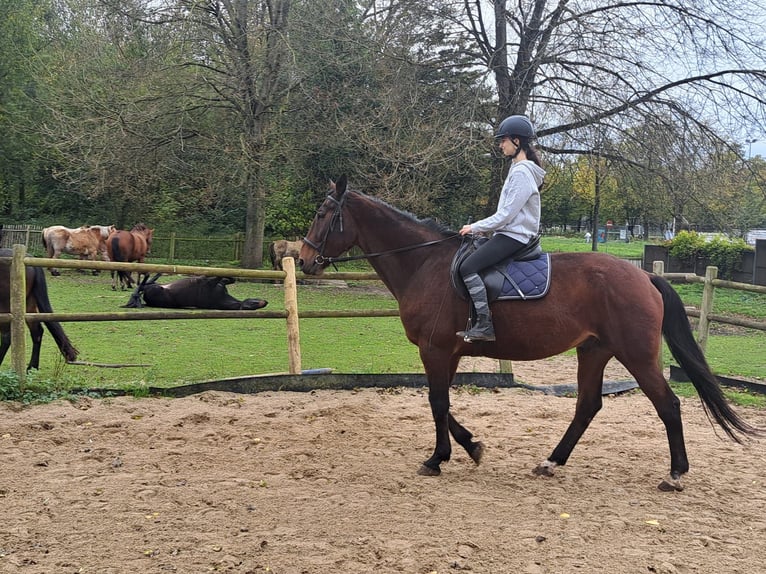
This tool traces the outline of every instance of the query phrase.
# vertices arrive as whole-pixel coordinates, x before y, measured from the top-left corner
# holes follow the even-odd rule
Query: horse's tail
[[[34,267],[34,276],[32,288],[32,294],[36,301],[39,312],[44,313],[54,313],[48,296],[47,285],[43,268],[39,267]],[[69,363],[77,359],[79,351],[74,347],[65,333],[61,324],[55,321],[43,321],[48,330],[53,337],[62,354]]]
[[[111,241],[112,253],[112,257],[113,261],[117,261],[118,262],[123,260],[119,245],[119,238],[116,234]]]
[[[694,338],[681,298],[667,280],[659,276],[652,276],[651,281],[662,296],[664,307],[662,330],[666,342],[672,354],[693,384],[702,401],[703,407],[708,417],[712,417],[731,439],[741,443],[738,433],[745,435],[762,435],[763,431],[752,426],[746,422],[734,411],[726,400],[719,383],[709,366],[701,349]]]
[[[53,246],[49,244],[47,235],[48,228],[42,230],[41,237],[41,241],[42,245],[45,250],[48,257],[52,257],[53,253]]]

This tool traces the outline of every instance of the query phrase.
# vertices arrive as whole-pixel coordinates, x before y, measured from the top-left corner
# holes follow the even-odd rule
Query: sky
[[[751,156],[755,156],[759,155],[763,158],[766,158],[766,140],[760,140],[751,144],[747,144],[750,148]],[[745,152],[747,155],[747,148]]]

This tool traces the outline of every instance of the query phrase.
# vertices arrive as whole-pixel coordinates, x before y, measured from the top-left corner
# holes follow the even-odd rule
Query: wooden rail
[[[387,309],[352,311],[305,311],[299,314],[297,303],[297,281],[318,281],[330,279],[380,280],[376,273],[328,273],[320,277],[296,275],[294,258],[284,258],[282,271],[273,271],[227,268],[73,260],[27,257],[25,245],[14,245],[12,258],[0,258],[0,264],[11,264],[11,313],[0,313],[0,323],[11,323],[12,347],[12,367],[23,386],[26,378],[26,338],[25,329],[27,320],[65,322],[188,319],[247,318],[272,319],[286,320],[289,364],[289,374],[298,374],[302,373],[300,346],[299,319],[321,318],[376,317],[399,316],[398,310]],[[214,276],[245,278],[276,279],[284,281],[285,311],[233,311],[189,310],[135,311],[99,313],[26,313],[25,298],[25,266],[48,268],[52,267],[81,269],[120,270],[130,272]]]
[[[705,352],[711,322],[715,322],[734,325],[762,331],[766,331],[766,322],[714,314],[712,312],[714,297],[714,291],[716,287],[766,294],[766,286],[747,284],[717,279],[718,269],[713,266],[706,267],[706,273],[704,277],[689,273],[664,273],[664,261],[654,261],[653,266],[653,272],[664,277],[669,280],[691,283],[703,283],[703,295],[700,310],[686,308],[686,315],[699,318],[697,340],[701,348]]]
[[[13,368],[23,385],[25,378],[26,335],[25,328],[27,320],[48,320],[61,322],[190,319],[239,318],[281,319],[286,321],[290,374],[301,374],[299,319],[318,318],[384,317],[399,316],[397,309],[329,311],[299,311],[297,304],[297,281],[344,280],[380,280],[376,273],[331,272],[317,277],[296,274],[294,259],[284,258],[284,271],[271,271],[244,269],[74,260],[27,257],[25,245],[14,245],[12,258],[0,258],[0,264],[11,264],[11,313],[0,313],[0,323],[11,323]],[[94,313],[25,313],[25,266],[109,270],[119,270],[131,272],[234,277],[284,280],[285,311],[211,311],[189,310]],[[718,287],[766,293],[766,287],[721,280],[717,279],[717,268],[710,266],[705,277],[689,274],[664,274],[664,263],[658,260],[654,265],[653,272],[670,280],[705,283],[701,310],[687,309],[687,316],[699,317],[698,340],[704,352],[711,321],[766,331],[766,322],[717,315],[712,313],[714,288]],[[511,361],[500,361],[500,372],[512,372]]]

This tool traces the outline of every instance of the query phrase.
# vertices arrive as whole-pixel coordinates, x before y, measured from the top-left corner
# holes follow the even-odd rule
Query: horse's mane
[[[410,212],[401,209],[391,205],[383,200],[379,198],[355,191],[357,194],[367,198],[374,202],[384,206],[393,211],[397,214],[417,224],[422,225],[436,232],[445,237],[453,236],[457,233],[445,225],[432,218],[419,218]]]

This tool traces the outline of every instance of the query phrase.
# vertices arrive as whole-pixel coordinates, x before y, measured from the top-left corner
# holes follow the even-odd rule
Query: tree
[[[295,4],[292,33],[296,67],[301,79],[300,90],[293,91],[288,107],[291,113],[279,115],[280,126],[285,134],[296,133],[292,149],[301,151],[303,179],[322,178],[314,185],[323,192],[327,179],[347,172],[353,185],[401,207],[419,213],[428,213],[447,221],[464,221],[472,212],[473,199],[486,191],[489,164],[483,156],[490,127],[491,93],[481,82],[482,72],[466,64],[466,34],[451,24],[455,8],[443,0],[427,3],[415,0],[366,3],[340,0],[332,2],[300,2]]]
[[[766,82],[764,30],[747,15],[764,10],[736,0],[720,0],[694,4],[663,0],[656,2],[608,2],[603,4],[565,0],[524,0],[512,3],[502,0],[486,3],[479,0],[464,3],[476,59],[492,76],[498,95],[497,121],[512,113],[528,113],[537,125],[543,149],[554,154],[594,154],[583,131],[597,125],[608,141],[629,141],[651,150],[654,143],[635,128],[654,118],[663,117],[681,125],[694,125],[707,142],[731,144],[732,135],[747,129],[763,129],[766,112],[763,95]],[[615,157],[619,160],[637,161],[633,158]]]

